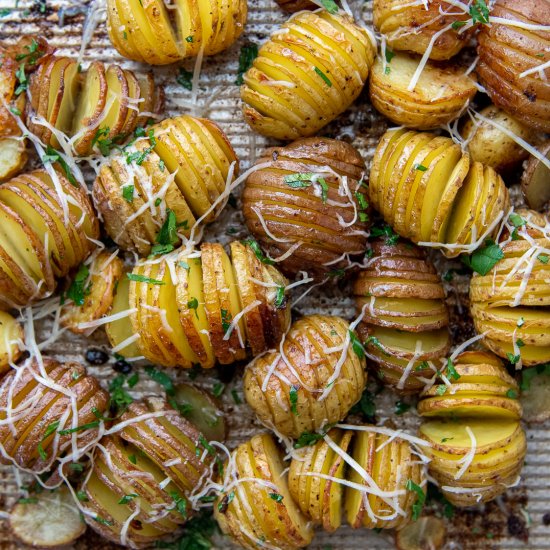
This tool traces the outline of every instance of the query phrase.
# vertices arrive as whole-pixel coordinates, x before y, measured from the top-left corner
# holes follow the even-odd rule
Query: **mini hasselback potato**
[[[501,21],[494,21],[489,25],[483,25],[478,36],[478,49],[479,61],[476,68],[481,83],[486,89],[494,104],[520,120],[524,124],[546,132],[550,131],[550,69],[547,65],[550,60],[550,51],[548,47],[550,39],[550,33],[547,29],[550,24],[550,4],[545,0],[497,0],[492,7],[490,16]],[[501,20],[519,21],[520,25],[508,24]],[[524,24],[532,28],[525,28],[520,24]]]
[[[285,468],[281,452],[270,434],[261,434],[240,445],[231,455],[231,460],[225,464],[223,484],[225,488],[214,505],[214,515],[222,531],[244,548],[253,549],[258,548],[258,541],[265,545],[283,550],[291,550],[304,547],[310,544],[314,533],[311,525],[293,500],[288,488],[288,483],[284,472]]]
[[[123,153],[113,154],[101,168],[93,187],[94,201],[104,220],[107,233],[122,249],[135,251],[142,255],[148,255],[155,244],[162,228],[181,234],[173,244],[177,244],[181,236],[187,237],[199,219],[205,223],[212,221],[220,212],[222,204],[217,208],[212,207],[225,189],[229,174],[238,174],[238,160],[226,136],[218,126],[209,120],[185,115],[165,120],[148,128],[145,136],[137,140]]]
[[[310,136],[314,134],[348,108],[361,92],[374,59],[375,49],[372,37],[345,13],[332,14],[325,10],[316,10],[315,12],[303,11],[292,16],[261,48],[251,67],[244,75],[244,83],[241,87],[241,97],[244,103],[243,112],[245,120],[253,130],[269,137],[287,140]]]
[[[369,193],[371,203],[398,234],[420,244],[427,244],[440,248],[447,257],[454,257],[481,244],[478,239],[492,228],[496,232],[496,224],[509,207],[509,195],[502,179],[492,168],[477,162],[471,163],[469,156],[451,138],[400,129],[386,131],[377,147],[370,172]]]
[[[379,56],[373,66],[369,83],[369,91],[371,102],[377,110],[396,124],[423,130],[439,128],[459,117],[477,92],[475,85],[471,78],[464,73],[464,69],[459,66],[442,66],[429,62],[425,66],[413,90],[407,90],[418,65],[420,59],[405,53],[395,53],[389,63]]]
[[[0,386],[0,444],[3,450],[0,460],[1,464],[12,464],[39,474],[59,465],[57,461],[66,456],[76,462],[87,445],[98,437],[98,417],[107,409],[109,397],[94,377],[88,375],[82,365],[72,362],[62,363],[43,357],[43,368],[35,358],[19,366],[18,371],[11,371],[3,377]],[[71,442],[76,437],[76,451]],[[11,420],[6,423],[8,410]],[[75,409],[78,416],[72,416]]]
[[[550,295],[548,281],[550,274],[550,236],[549,232],[550,222],[546,216],[530,210],[517,210],[507,222],[510,235],[501,245],[503,256],[486,275],[474,273],[470,286],[470,311],[477,331],[484,334],[483,343],[499,356],[507,359],[520,368],[550,361]]]
[[[506,491],[508,487],[516,483],[522,467],[526,451],[526,437],[523,429],[516,419],[484,418],[464,418],[460,423],[452,419],[436,419],[423,423],[419,430],[420,436],[431,445],[423,449],[431,461],[428,466],[430,475],[436,480],[443,495],[455,506],[466,507],[491,500]]]
[[[199,55],[213,55],[229,48],[243,32],[247,16],[247,1],[237,0],[225,3],[217,0],[204,4],[187,0],[175,0],[170,6],[161,0],[107,0],[107,27],[112,44],[119,53],[126,58],[154,65],[163,65],[173,63],[182,59]]]
[[[293,274],[303,270],[319,278],[351,264],[350,256],[364,254],[369,223],[369,207],[362,184],[365,168],[364,161],[357,150],[346,142],[324,138],[307,138],[298,140],[287,146],[268,149],[257,164],[265,166],[253,172],[246,181],[242,197],[243,213],[248,228],[266,251],[274,258],[284,258],[277,263],[284,271]]]
[[[321,315],[310,315],[300,319],[293,324],[281,345],[279,352],[273,352],[257,357],[246,368],[243,382],[246,400],[262,423],[286,436],[297,438],[304,432],[315,432],[325,426],[343,419],[361,396],[367,380],[364,358],[358,356],[352,348],[351,341],[352,335],[356,338],[349,324],[341,318]]]
[[[463,417],[467,416],[512,418],[517,420],[521,418],[522,408],[518,399],[519,395],[519,388],[517,383],[508,373],[499,358],[489,352],[471,351],[462,353],[453,360],[451,368],[441,369],[442,373],[450,384],[446,386],[442,380],[421,392],[418,407],[419,414],[426,417],[439,416]]]
[[[96,448],[91,475],[86,478],[81,488],[87,498],[82,504],[85,520],[95,531],[110,541],[137,548],[150,546],[154,542],[175,532],[192,514],[191,506],[193,495],[199,492],[209,476],[214,453],[213,449],[198,429],[160,398],[149,398],[143,401],[132,403],[120,419],[122,430],[112,435],[104,436]]]
[[[390,49],[411,51],[422,55],[427,51],[432,40],[434,46],[430,48],[429,58],[437,60],[447,60],[457,54],[467,43],[471,35],[471,31],[461,32],[461,26],[467,22],[470,16],[459,8],[455,8],[446,0],[427,0],[427,2],[418,3],[407,0],[373,0],[373,20],[375,28],[383,35]],[[457,23],[458,28],[452,28],[452,23]],[[437,32],[441,34],[434,38]]]
[[[0,310],[0,375],[8,371],[11,364],[15,363],[22,354],[24,332],[22,327],[18,321],[13,316],[6,312]]]
[[[447,328],[449,321],[443,286],[433,266],[421,249],[409,243],[392,244],[377,239],[371,245],[372,255],[367,267],[358,273],[353,289],[357,311],[363,314],[362,320],[357,330],[367,352],[368,361],[383,384],[393,387],[403,393],[414,393],[422,389],[440,365],[440,360],[445,357],[450,347],[450,336]]]
[[[335,480],[345,479],[346,464],[342,456],[333,450],[325,440],[320,440],[314,445],[305,447],[300,450],[296,451],[291,462],[288,479],[290,493],[304,514],[316,524],[321,525],[325,531],[332,532],[340,527],[342,520],[344,489],[344,485]],[[344,431],[336,428],[329,431],[327,436],[346,453],[353,435],[353,431]],[[334,479],[325,478],[320,476],[329,476]]]
[[[98,239],[99,230],[97,218],[84,188],[75,186],[59,171],[41,169],[18,176],[0,185],[0,305],[5,308],[23,306],[49,295],[55,290],[56,280],[63,277],[83,262],[95,246],[90,239]]]
[[[427,482],[424,467],[409,441],[378,432],[374,426],[371,431],[367,426],[367,431],[359,430],[354,436],[351,455],[359,467],[351,467],[347,477],[350,482],[365,487],[365,491],[346,486],[345,507],[348,523],[354,528],[366,527],[372,529],[400,529],[411,521],[414,503],[424,502]]]
[[[112,314],[130,310],[130,314],[107,325],[107,334],[113,347],[117,347],[123,356],[144,356],[151,361],[162,365],[189,368],[196,364],[208,369],[218,362],[226,364],[246,358],[248,346],[254,356],[277,346],[290,323],[290,309],[286,303],[285,288],[289,281],[273,267],[262,263],[248,245],[235,241],[230,244],[231,260],[221,244],[203,243],[199,254],[182,250],[177,255],[139,264],[119,283],[114,300]]]

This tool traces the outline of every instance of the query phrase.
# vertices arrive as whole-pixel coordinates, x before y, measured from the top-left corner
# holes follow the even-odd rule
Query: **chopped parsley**
[[[242,404],[242,400],[239,395],[236,389],[232,389],[231,392],[232,397],[236,405]]]
[[[319,441],[319,440],[323,439],[332,426],[333,425],[328,425],[320,432],[303,432],[294,444],[294,448],[298,449],[313,445]]]
[[[512,399],[517,399],[518,397],[518,393],[513,389],[509,389],[506,393],[506,397]]]
[[[328,87],[332,87],[332,83],[330,79],[328,77],[322,70],[315,66],[314,69],[315,73],[320,76],[325,83],[326,83]]]
[[[137,274],[131,273],[127,273],[127,278],[131,281],[138,282],[155,285],[159,285],[160,286],[165,285],[165,282]]]
[[[179,494],[175,491],[170,491],[169,493],[170,497],[174,500],[175,508],[182,517],[183,519],[187,519],[187,499]]]
[[[420,486],[410,479],[408,479],[406,485],[406,489],[413,492],[417,495],[415,503],[412,506],[412,517],[413,521],[417,521],[422,512],[423,507],[426,500],[426,494]]]
[[[132,494],[124,495],[118,502],[119,505],[123,505],[127,504],[133,500],[134,498],[138,497],[138,495],[134,493],[130,493]]]
[[[484,0],[474,0],[472,4],[469,9],[469,14],[471,15],[473,23],[488,24],[489,22],[489,9]]]
[[[216,382],[218,383],[214,384],[212,392],[215,397],[220,397],[223,393],[225,389],[225,384],[221,382]]]
[[[385,224],[381,227],[372,227],[370,233],[370,237],[385,237],[385,243],[391,246],[396,245],[399,239],[399,235],[394,232],[390,225]]]
[[[298,189],[299,188],[306,188],[311,186],[312,182],[312,178],[314,177],[314,173],[310,172],[305,173],[298,173],[290,174],[283,177],[284,181],[289,187]]]
[[[447,389],[447,386],[444,384],[440,384],[442,385],[438,385],[436,389],[436,395],[440,396],[444,395]]]
[[[49,163],[56,163],[56,162],[60,165],[68,180],[74,187],[80,187],[70,168],[63,156],[49,145],[48,145],[46,149],[46,153],[41,159],[44,164]]]
[[[365,356],[365,352],[364,348],[359,339],[353,330],[349,329],[348,332],[353,351],[359,359],[363,359]]]
[[[42,445],[43,442],[52,434],[56,432],[59,426],[60,421],[54,421],[48,425],[41,440],[38,444],[37,448],[39,455],[42,460],[47,460],[47,454]]]
[[[447,363],[446,369],[447,373],[451,379],[457,381],[460,377],[460,376],[456,370],[455,367],[450,358],[448,358]]]
[[[387,64],[390,64],[395,54],[393,51],[386,46],[384,51],[385,59]],[[389,66],[386,66],[384,72],[386,75],[390,74],[391,70]]]
[[[188,90],[192,90],[192,82],[193,72],[187,71],[184,67],[180,67],[178,75],[176,77],[176,82],[184,88]]]
[[[282,308],[286,305],[285,286],[281,285],[277,287],[277,291],[274,304],[277,309],[281,309]]]
[[[284,496],[278,493],[269,493],[269,497],[273,500],[278,503],[282,502]]]
[[[362,414],[369,423],[375,423],[376,409],[375,399],[375,394],[367,389],[365,389],[358,403],[354,405],[350,411],[351,414]]]
[[[252,65],[254,60],[258,54],[258,46],[251,42],[249,42],[241,47],[238,64],[238,73],[237,78],[235,82],[236,85],[242,85],[244,82],[243,76],[248,70]]]
[[[265,256],[259,245],[257,241],[252,238],[242,241],[244,245],[248,245],[252,250],[257,258],[263,263],[267,265],[275,265],[275,262],[269,258]]]
[[[122,196],[128,203],[132,203],[134,199],[134,192],[135,188],[133,184],[129,184],[122,187]]]
[[[291,406],[291,411],[293,415],[299,416],[298,409],[297,411],[298,397],[298,391],[301,387],[297,385],[292,385],[289,392],[289,398]]]
[[[398,400],[395,404],[395,414],[400,416],[401,415],[402,415],[406,412],[411,408],[411,405],[400,400]]]
[[[332,0],[320,0],[320,4],[321,4],[323,8],[331,14],[335,14],[338,13],[339,9],[336,3]]]
[[[137,383],[139,378],[136,372],[128,378],[123,374],[118,375],[109,383],[110,401],[110,409],[119,414],[123,413],[133,401],[133,399],[128,393],[125,387],[130,388],[134,387]]]
[[[148,376],[154,381],[162,386],[168,395],[174,395],[175,391],[173,381],[168,375],[161,371],[150,365],[145,367],[145,371]]]
[[[488,274],[491,270],[504,256],[502,249],[494,241],[487,239],[484,245],[469,256],[463,256],[462,261],[475,272],[483,276]]]
[[[231,322],[232,318],[231,314],[228,310],[222,309],[221,310],[221,314],[222,330],[225,336],[229,330],[231,326]]]
[[[85,424],[72,428],[61,430],[58,433],[62,436],[68,435],[74,433],[85,430],[90,429],[97,428],[101,422],[98,420]]]
[[[195,312],[196,318],[199,319],[197,310],[199,305],[197,298],[193,297],[187,303],[188,310],[189,309],[193,309]]]
[[[62,298],[62,304],[65,297],[71,299],[75,305],[80,306],[84,304],[86,296],[90,295],[91,289],[91,283],[86,285],[89,275],[89,269],[87,265],[81,264],[71,284]]]

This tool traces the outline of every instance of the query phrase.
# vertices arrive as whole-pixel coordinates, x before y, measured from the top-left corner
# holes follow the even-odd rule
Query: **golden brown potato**
[[[441,374],[432,386],[425,389],[420,395],[420,400],[418,404],[418,411],[420,415],[428,417],[436,416],[452,418],[474,416],[482,418],[490,417],[519,420],[522,415],[522,407],[519,401],[519,387],[515,380],[510,376],[502,363],[496,356],[487,352],[472,351],[462,353],[452,361],[448,362],[446,367],[440,369]]]
[[[265,166],[251,173],[246,182],[242,198],[244,218],[248,228],[271,258],[283,258],[277,262],[286,273],[295,274],[303,270],[320,279],[330,274],[334,275],[351,265],[351,256],[364,255],[369,224],[369,208],[362,184],[365,168],[364,161],[357,150],[345,142],[324,138],[306,138],[283,147],[268,149],[257,164]]]
[[[282,25],[261,48],[252,66],[244,75],[244,83],[241,87],[241,97],[244,103],[243,112],[245,120],[253,130],[269,137],[290,140],[313,135],[348,108],[359,95],[365,83],[375,55],[374,39],[345,13],[330,14],[326,9],[313,12],[305,11],[299,12]]]
[[[247,366],[243,381],[246,400],[262,423],[286,436],[297,438],[305,432],[313,432],[345,418],[352,406],[361,398],[366,382],[365,361],[361,351],[358,356],[355,342],[357,338],[347,322],[340,318],[320,315],[310,315],[296,321],[283,341],[279,352],[272,352],[258,357]]]
[[[232,453],[231,461],[227,462],[224,467],[223,491],[214,505],[214,515],[223,533],[229,535],[238,545],[248,549],[257,549],[259,540],[266,545],[284,550],[292,550],[307,546],[312,540],[314,532],[311,525],[292,499],[284,472],[285,466],[281,453],[270,434],[261,434],[242,444]]]
[[[451,419],[441,419],[431,420],[422,424],[419,431],[420,436],[431,445],[422,449],[431,460],[428,466],[430,475],[436,480],[443,495],[455,506],[466,507],[494,499],[516,483],[523,464],[526,451],[526,437],[523,429],[517,420],[500,418],[466,418],[462,423]]]
[[[27,160],[27,156],[25,144],[25,140],[18,138],[7,137],[9,138],[0,138],[0,184],[15,176],[23,170]]]
[[[12,464],[38,473],[42,473],[60,465],[58,461],[67,456],[71,462],[77,462],[86,446],[97,438],[99,424],[97,415],[101,415],[107,408],[109,397],[94,377],[87,375],[85,367],[77,363],[68,362],[63,364],[48,358],[43,357],[43,370],[36,360],[29,360],[19,367],[19,372],[12,371],[3,377],[0,387],[0,418],[3,422],[0,428],[0,443],[5,453],[0,459],[1,464]],[[73,434],[76,434],[78,450],[75,454],[72,442]],[[12,421],[5,423],[8,413]],[[73,410],[77,410],[77,417],[73,416]],[[71,392],[74,397],[69,396],[66,392]]]
[[[478,38],[478,50],[479,60],[476,70],[482,84],[486,89],[494,104],[527,125],[546,132],[550,132],[550,69],[547,65],[550,60],[548,45],[550,38],[550,31],[536,28],[537,25],[546,26],[550,25],[550,4],[545,0],[497,0],[492,7],[490,15],[494,18],[507,19],[511,21],[519,21],[520,25],[507,24],[501,21],[495,21],[488,25],[482,25]],[[522,27],[522,23],[535,27],[527,29]]]
[[[535,210],[540,210],[546,206],[550,200],[550,186],[548,183],[550,180],[550,168],[538,158],[530,155],[529,159],[525,165],[523,174],[521,180],[521,187],[523,195],[529,207]],[[550,162],[550,140],[546,140],[538,149],[543,156]]]
[[[213,55],[229,48],[243,32],[247,15],[247,1],[237,0],[230,2],[213,1],[206,5],[188,0],[175,0],[169,8],[162,0],[107,0],[108,15],[107,24],[109,36],[114,47],[124,57],[153,65],[162,65],[176,62],[185,58],[200,55]]]
[[[24,333],[23,328],[18,321],[7,312],[0,311],[0,375],[10,370],[10,365],[16,362],[22,356]]]
[[[485,274],[474,273],[470,288],[470,309],[477,332],[485,334],[483,341],[486,346],[499,356],[509,360],[518,368],[544,363],[550,361],[550,297],[548,293],[548,279],[550,275],[549,255],[550,239],[548,232],[549,222],[546,216],[530,210],[517,210],[508,221],[509,235],[502,234],[502,258]]]
[[[277,346],[290,324],[290,311],[286,293],[287,279],[272,266],[263,263],[250,246],[239,242],[231,242],[231,260],[221,244],[203,243],[200,249],[200,256],[194,251],[181,250],[178,255],[166,256],[158,262],[139,263],[127,277],[129,284],[119,284],[112,313],[131,310],[131,314],[107,325],[107,333],[113,347],[126,356],[143,356],[157,364],[190,368],[196,364],[209,369],[217,362],[227,364],[247,357],[247,348],[257,355]]]
[[[509,207],[509,195],[502,179],[491,167],[475,162],[471,163],[469,157],[451,138],[393,128],[385,133],[376,149],[370,172],[369,193],[371,203],[399,235],[410,239],[414,242],[440,248],[447,257],[456,257],[462,252],[471,252],[483,243],[481,236],[490,236],[498,230],[497,224]]]
[[[357,311],[363,315],[357,332],[365,346],[369,365],[373,368],[381,382],[403,393],[417,393],[435,373],[449,350],[451,342],[447,326],[449,322],[444,290],[436,271],[421,249],[409,243],[393,243],[377,240],[371,244],[372,255],[367,267],[359,272],[353,288]]]
[[[425,66],[413,90],[409,92],[408,88],[419,63],[419,58],[403,53],[396,53],[389,62],[378,56],[374,64],[369,83],[370,100],[375,108],[394,123],[416,129],[434,129],[449,123],[460,116],[478,90],[469,76],[465,75],[464,68],[457,66],[444,66],[429,62]]]
[[[405,50],[423,55],[427,50],[431,41],[436,33],[442,33],[433,41],[433,46],[430,50],[429,57],[436,60],[444,60],[449,59],[458,53],[467,43],[473,31],[469,30],[465,32],[460,27],[472,18],[466,13],[451,4],[446,0],[429,0],[425,2],[412,2],[408,0],[373,0],[373,20],[375,28],[383,35],[389,47],[396,50]],[[458,28],[449,28],[442,32],[447,27],[451,26],[454,22]]]
[[[171,251],[181,241],[181,237],[190,237],[192,230],[195,238],[203,223],[211,222],[218,216],[224,204],[219,198],[225,190],[232,165],[234,177],[238,174],[238,160],[226,136],[216,124],[206,119],[185,115],[165,120],[148,128],[146,134],[123,152],[115,154],[102,166],[93,186],[94,201],[104,220],[107,233],[122,249],[135,251],[143,256],[152,253],[165,253],[169,246]]]
[[[99,237],[98,221],[84,188],[75,186],[59,171],[50,170],[54,177],[44,169],[40,169],[11,179],[0,187],[0,305],[5,308],[26,305],[51,294],[56,286],[56,281],[81,264],[95,246],[91,240]]]
[[[82,504],[86,511],[84,517],[89,526],[109,541],[137,548],[148,547],[156,541],[174,533],[192,514],[192,499],[203,487],[211,473],[210,468],[216,451],[197,428],[160,398],[148,398],[143,401],[132,403],[120,419],[122,430],[112,435],[104,436],[95,450],[91,475],[85,479],[81,487],[87,498]]]

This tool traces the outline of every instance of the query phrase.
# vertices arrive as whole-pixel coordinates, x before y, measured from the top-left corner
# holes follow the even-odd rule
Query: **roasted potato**
[[[26,305],[51,294],[56,286],[56,280],[65,276],[88,256],[95,246],[92,241],[99,236],[98,220],[84,188],[75,186],[59,171],[50,170],[54,177],[44,169],[20,175],[0,186],[0,305],[5,308]]]
[[[258,163],[264,167],[252,172],[246,182],[242,197],[243,213],[248,228],[266,251],[276,259],[283,258],[278,263],[285,272],[295,274],[303,270],[320,279],[351,266],[351,256],[364,255],[369,224],[369,206],[362,187],[365,164],[358,151],[346,142],[323,138],[309,138],[299,140],[287,146],[268,149]]]
[[[131,310],[129,315],[107,325],[107,333],[112,346],[125,356],[144,356],[151,361],[162,365],[189,368],[196,364],[208,369],[217,362],[227,364],[246,358],[248,346],[254,356],[277,346],[290,324],[290,309],[287,303],[285,289],[288,282],[274,267],[262,263],[250,246],[236,241],[230,244],[231,260],[221,244],[203,243],[199,254],[183,250],[177,255],[162,258],[157,262],[145,262],[137,265],[127,277],[129,281],[118,285],[112,313]]]
[[[425,130],[438,128],[456,119],[460,116],[478,90],[469,76],[465,75],[463,67],[457,66],[442,66],[427,62],[413,91],[407,90],[418,65],[420,59],[405,53],[396,53],[389,62],[379,56],[373,66],[369,83],[369,91],[371,102],[377,110],[396,124],[412,128]]]
[[[431,445],[424,448],[424,452],[431,460],[428,466],[429,473],[436,480],[443,495],[455,506],[466,507],[494,499],[517,481],[526,452],[526,437],[523,429],[517,420],[502,418],[468,418],[461,422],[450,419],[441,419],[431,420],[422,424],[419,430],[420,436]]]
[[[550,275],[549,255],[545,255],[550,247],[550,237],[548,233],[549,222],[546,216],[530,210],[517,210],[507,223],[511,234],[501,245],[503,257],[484,276],[474,272],[470,287],[470,309],[476,330],[484,335],[483,341],[486,346],[499,356],[509,360],[518,368],[550,362],[550,297],[548,293],[548,279]]]
[[[522,415],[522,407],[519,401],[519,388],[517,383],[508,373],[499,358],[488,352],[471,351],[462,353],[445,367],[440,369],[441,374],[435,384],[421,392],[417,410],[421,416],[455,417],[474,416],[482,418],[493,417],[519,420]]]
[[[526,202],[529,207],[535,210],[540,210],[547,206],[550,199],[550,168],[538,158],[534,156],[530,156],[526,164],[521,180],[521,189]],[[543,156],[550,162],[550,140],[546,140],[538,149]]]
[[[393,244],[377,239],[371,245],[372,256],[367,267],[358,273],[353,289],[357,311],[362,314],[362,321],[358,328],[358,333],[365,346],[369,364],[383,384],[390,386],[402,393],[418,393],[440,366],[440,360],[445,357],[450,347],[450,338],[447,326],[449,322],[444,290],[436,271],[421,249],[409,243],[398,242]]]
[[[93,256],[89,264],[82,264],[64,295],[61,323],[74,333],[86,333],[87,329],[79,327],[81,323],[86,323],[100,319],[111,310],[117,285],[123,274],[123,263],[121,259],[104,250]]]
[[[480,238],[493,228],[492,233],[496,233],[498,221],[509,208],[509,195],[502,179],[491,167],[475,162],[471,163],[469,157],[451,138],[393,128],[384,134],[375,152],[370,174],[369,195],[372,204],[399,235],[410,239],[414,242],[439,247],[447,257],[455,257],[482,244]]]
[[[333,532],[340,527],[342,520],[344,489],[344,485],[337,480],[345,479],[347,465],[342,456],[333,450],[325,440],[321,439],[314,445],[304,447],[296,452],[291,461],[288,479],[289,489],[291,495],[300,508],[302,512],[316,524],[321,526],[325,531]],[[345,431],[338,429],[332,429],[326,434],[346,454],[353,435],[353,431]]]
[[[0,184],[15,176],[22,171],[27,161],[27,155],[24,139],[8,137],[6,138],[0,138]]]
[[[160,398],[149,398],[144,401],[132,403],[120,419],[121,430],[111,435],[104,436],[95,450],[91,475],[87,476],[80,489],[85,492],[87,499],[81,504],[85,509],[84,519],[92,529],[110,541],[135,548],[148,547],[156,541],[175,532],[192,514],[191,508],[193,497],[200,492],[210,475],[215,453],[214,449],[198,429]]]
[[[25,55],[25,50],[23,46],[18,55],[0,45],[0,138],[20,136],[21,132],[14,114],[18,112],[21,113],[24,111],[26,102],[26,95],[18,84],[17,72],[21,64],[21,59],[18,63],[15,58],[19,55]],[[23,69],[27,66],[25,62]]]
[[[241,0],[225,3],[218,1],[212,2],[207,5],[189,0],[176,0],[169,7],[161,0],[107,0],[107,27],[112,44],[117,51],[126,58],[154,65],[163,65],[173,63],[186,58],[201,55],[213,55],[229,48],[243,32],[247,16],[247,1]]]
[[[241,91],[244,118],[254,131],[269,137],[286,140],[290,140],[313,135],[348,108],[360,93],[365,83],[375,55],[374,39],[347,15],[342,13],[331,14],[324,9],[313,12],[303,11],[294,15],[263,44],[251,68],[245,74]]]
[[[285,467],[281,453],[270,434],[261,434],[240,445],[232,454],[230,459],[224,466],[223,490],[214,506],[214,515],[222,531],[244,548],[257,549],[259,540],[265,545],[283,550],[292,550],[305,547],[311,543],[314,533],[311,525],[293,500],[289,491],[287,479],[284,473]]]
[[[550,132],[550,69],[547,65],[550,60],[550,51],[548,47],[550,32],[536,27],[550,25],[550,4],[545,0],[497,0],[492,7],[491,12],[493,19],[500,19],[488,25],[482,25],[478,37],[478,50],[479,60],[476,70],[480,80],[494,103],[512,116],[529,126],[545,132]],[[509,24],[502,20],[519,21],[520,25]],[[524,28],[521,24],[531,25],[531,28]]]
[[[279,352],[273,352],[257,357],[246,368],[243,381],[246,400],[262,423],[286,436],[297,438],[305,432],[314,432],[345,417],[353,405],[360,399],[367,380],[364,357],[357,354],[354,343],[357,338],[347,322],[340,318],[320,315],[311,315],[302,318],[294,323],[281,345]]]
[[[351,483],[364,486],[365,490],[361,491],[354,487],[347,487],[345,493],[345,507],[348,523],[354,528],[366,527],[372,529],[399,529],[407,525],[413,517],[413,506],[417,504],[422,505],[425,499],[427,482],[424,467],[409,441],[381,433],[377,433],[377,428],[365,426],[366,430],[358,430],[354,437],[351,456],[357,465],[351,465],[347,477]],[[391,498],[383,493],[393,493]]]
[[[10,365],[16,362],[21,357],[24,346],[23,344],[24,334],[23,329],[19,322],[7,312],[0,311],[0,375],[6,372],[10,369]]]
[[[98,417],[107,409],[109,397],[94,377],[87,375],[86,370],[81,364],[69,362],[63,364],[48,358],[42,357],[43,368],[36,359],[29,360],[4,376],[0,385],[0,441],[3,451],[0,464],[12,464],[35,473],[42,473],[61,465],[58,461],[64,458],[77,462],[86,446],[97,438],[99,427]]]
[[[93,187],[94,201],[104,220],[107,233],[122,249],[137,251],[141,256],[156,252],[153,245],[158,244],[166,252],[165,243],[158,240],[162,229],[176,234],[169,245],[173,247],[180,242],[180,236],[187,237],[199,228],[196,223],[213,221],[221,211],[223,203],[213,206],[225,190],[233,165],[233,175],[238,175],[238,160],[226,136],[218,126],[209,120],[185,115],[165,120],[150,127],[145,136],[139,139],[123,153],[114,154],[101,168]]]
[[[429,49],[431,41],[434,41],[429,53],[430,59],[439,60],[447,60],[457,54],[468,42],[472,34],[471,30],[464,32],[462,27],[470,18],[469,14],[445,0],[428,0],[424,2],[410,2],[410,0],[373,0],[373,20],[375,28],[383,35],[389,47],[396,50],[405,50],[423,55]],[[456,28],[450,28],[454,22]]]
[[[104,151],[97,146],[105,143],[108,149],[113,143],[122,143],[138,126],[146,123],[150,115],[159,112],[162,106],[163,92],[155,87],[153,76],[147,75],[139,80],[133,72],[114,65],[107,66],[101,61],[94,61],[85,73],[80,73],[78,61],[69,58],[53,56],[41,64],[30,80],[31,102],[27,111],[27,124],[30,130],[46,144],[56,148],[60,147],[60,134],[69,138],[76,153],[80,155],[88,155],[96,151]]]

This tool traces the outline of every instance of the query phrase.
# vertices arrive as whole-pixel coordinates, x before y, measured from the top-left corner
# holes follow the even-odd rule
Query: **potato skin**
[[[243,103],[243,113],[245,120],[253,130],[266,136],[284,140],[290,140],[313,135],[348,108],[358,96],[365,83],[374,59],[375,49],[367,32],[353,22],[347,14],[330,14],[323,9],[314,12],[302,11],[292,16],[261,48],[252,66],[244,75],[244,83],[240,90]]]
[[[550,200],[550,189],[547,183],[550,176],[550,169],[546,166],[536,157],[530,156],[524,166],[524,171],[521,178],[521,189],[526,202],[529,207],[535,210],[542,210]],[[547,159],[550,158],[550,140],[547,140],[537,148]]]
[[[258,357],[247,366],[243,381],[246,400],[262,423],[286,436],[297,438],[304,432],[315,432],[327,424],[331,424],[343,419],[355,403],[360,399],[366,383],[365,360],[357,356],[349,342],[349,324],[341,318],[319,315],[311,315],[295,321],[281,346],[282,353],[272,352]],[[333,383],[327,391],[327,385],[331,382],[342,351],[325,354],[324,349],[347,346],[345,358]],[[319,392],[323,394],[323,398],[319,398]]]
[[[269,165],[251,173],[246,182],[242,197],[243,211],[245,222],[250,231],[272,258],[277,258],[294,249],[287,258],[277,263],[284,272],[294,275],[302,270],[321,280],[331,272],[350,267],[350,256],[363,254],[366,243],[366,231],[369,225],[369,208],[361,183],[365,170],[364,161],[357,150],[345,142],[324,138],[305,138],[286,146],[268,149],[257,164]],[[312,174],[319,174],[316,183],[311,181]],[[293,177],[304,180],[296,183],[291,181]]]
[[[494,23],[490,25],[483,25],[478,36],[478,50],[479,60],[476,70],[482,84],[486,89],[493,103],[526,125],[546,132],[550,131],[550,68],[544,69],[545,79],[537,72],[520,77],[523,72],[548,62],[550,57],[547,46],[550,35],[550,31],[528,30],[500,23]],[[550,25],[550,5],[545,0],[497,0],[491,11],[491,16],[512,20],[518,20],[533,25]]]

